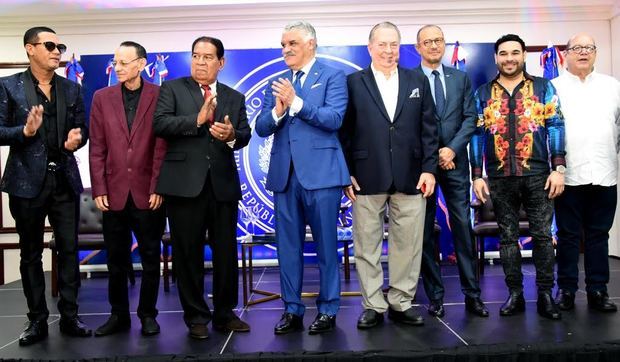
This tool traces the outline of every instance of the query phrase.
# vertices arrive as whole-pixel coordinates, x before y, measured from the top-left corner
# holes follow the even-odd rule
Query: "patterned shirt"
[[[556,90],[549,80],[524,73],[524,77],[511,94],[498,82],[499,75],[493,80],[479,87],[475,94],[475,100],[478,113],[478,120],[476,130],[472,138],[470,148],[470,158],[473,180],[482,177],[483,157],[487,175],[491,177],[520,176],[528,176],[549,173],[549,151],[551,155],[551,163],[554,168],[560,165],[565,165],[565,144],[564,123]]]

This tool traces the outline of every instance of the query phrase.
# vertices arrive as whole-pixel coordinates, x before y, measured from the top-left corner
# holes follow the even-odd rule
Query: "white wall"
[[[485,0],[431,2],[421,1],[394,1],[372,2],[367,0],[328,1],[318,5],[305,2],[290,4],[269,4],[186,7],[159,9],[105,10],[93,12],[46,14],[41,10],[42,17],[38,17],[36,8],[27,16],[0,16],[0,62],[26,62],[22,41],[23,31],[31,26],[40,25],[42,20],[57,31],[62,42],[69,46],[69,53],[84,54],[110,54],[121,41],[134,40],[144,45],[149,52],[188,51],[193,40],[200,35],[211,35],[220,38],[228,49],[279,48],[281,30],[288,20],[305,19],[315,24],[319,45],[362,45],[367,43],[368,33],[372,25],[385,20],[392,21],[400,27],[404,44],[414,44],[417,30],[424,24],[433,23],[442,26],[448,42],[493,42],[500,36],[507,33],[520,34],[528,45],[564,44],[572,34],[585,31],[593,35],[599,47],[597,66],[599,71],[620,77],[620,22],[617,9],[610,13],[609,0],[590,0],[586,6],[581,0],[552,1],[526,2],[533,7],[520,7],[519,2],[501,2]],[[609,249],[615,255],[620,255],[620,243],[614,227]],[[19,278],[17,267],[9,261],[6,272],[8,281]],[[0,237],[0,241],[8,239],[16,240],[15,235]],[[528,68],[533,74],[537,64],[530,64]],[[8,259],[18,258],[18,254],[12,252]]]

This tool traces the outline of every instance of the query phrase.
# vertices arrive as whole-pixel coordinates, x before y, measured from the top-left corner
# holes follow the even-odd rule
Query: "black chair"
[[[104,250],[105,246],[102,227],[102,212],[97,207],[92,197],[92,193],[91,189],[85,189],[80,196],[79,206],[80,214],[78,225],[78,251],[87,250]],[[58,297],[57,274],[57,253],[55,239],[53,236],[49,243],[52,253],[52,275],[51,288],[53,297]],[[129,280],[131,285],[135,285],[135,277],[132,264],[130,262],[130,266]]]
[[[483,203],[477,199],[472,201],[471,206],[474,210],[474,219],[473,232],[476,240],[475,243],[477,251],[479,255],[478,264],[478,275],[484,274],[485,256],[485,238],[490,237],[499,237],[499,228],[494,211],[493,203],[489,197],[485,203]],[[519,236],[529,236],[529,223],[526,213],[522,207],[519,212]]]

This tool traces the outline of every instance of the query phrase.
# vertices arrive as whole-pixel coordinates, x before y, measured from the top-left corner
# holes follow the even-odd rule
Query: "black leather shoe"
[[[82,322],[80,318],[76,316],[72,318],[60,318],[59,326],[61,333],[71,336],[78,337],[90,337],[92,334],[91,328],[90,330],[87,325]]]
[[[500,308],[499,312],[500,316],[511,316],[525,311],[525,301],[522,293],[515,293],[511,292],[508,298],[504,304]]]
[[[105,323],[96,329],[94,333],[96,337],[104,336],[114,334],[120,332],[129,330],[131,326],[131,320],[127,317],[121,317],[117,315],[112,314]]]
[[[391,308],[388,309],[388,318],[395,322],[409,325],[420,326],[424,324],[424,318],[420,315],[416,314],[413,307],[402,312],[395,310]]]
[[[592,292],[587,294],[588,306],[592,309],[603,312],[616,312],[617,308],[616,304],[611,301],[606,291],[598,291],[596,292]]]
[[[25,330],[20,334],[19,341],[19,346],[26,346],[31,345],[44,339],[48,336],[48,326],[47,321],[43,320],[39,321],[29,321],[26,326]]]
[[[216,323],[214,322],[213,326],[216,330],[224,332],[228,332],[232,331],[237,332],[250,332],[250,325],[240,319],[236,315],[224,323]]]
[[[319,313],[313,322],[309,327],[309,334],[311,335],[323,333],[333,330],[335,326],[336,316],[330,316],[326,314]]]
[[[538,314],[548,319],[557,320],[561,319],[561,313],[558,308],[553,299],[550,291],[547,291],[538,293],[537,308]]]
[[[465,296],[465,307],[467,311],[480,317],[489,317],[489,312],[485,305],[480,297],[472,298],[474,297]]]
[[[155,335],[160,333],[160,327],[158,323],[154,317],[144,317],[141,321],[142,326],[141,329],[141,334],[144,336],[150,336]]]
[[[565,311],[572,310],[575,306],[574,301],[575,303],[575,295],[576,294],[564,289],[558,289],[556,296],[555,302],[559,309]]]
[[[384,318],[383,314],[371,309],[365,309],[362,313],[358,319],[357,324],[357,329],[368,329],[374,327],[383,322]]]
[[[282,316],[280,320],[274,328],[274,333],[277,335],[286,334],[291,332],[303,330],[303,317],[295,315],[291,313],[285,312]]]
[[[445,311],[444,307],[443,302],[442,300],[433,300],[429,302],[428,312],[429,314],[435,317],[441,318],[445,315]]]

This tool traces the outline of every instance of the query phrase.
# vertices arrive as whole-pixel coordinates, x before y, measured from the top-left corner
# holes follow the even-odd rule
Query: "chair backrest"
[[[103,228],[102,225],[102,213],[96,206],[95,202],[92,197],[92,189],[85,189],[80,196],[80,214],[78,228],[78,234],[95,234],[102,233]]]

